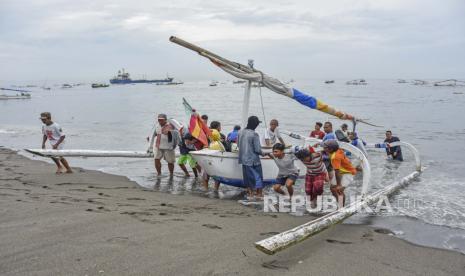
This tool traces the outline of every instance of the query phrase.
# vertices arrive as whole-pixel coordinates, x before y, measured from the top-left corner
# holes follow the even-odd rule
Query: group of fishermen
[[[294,162],[297,158],[304,163],[307,168],[305,190],[312,200],[322,193],[324,183],[329,182],[332,194],[343,201],[345,197],[344,192],[345,187],[351,183],[357,170],[348,157],[350,153],[340,149],[337,141],[350,143],[361,150],[363,154],[367,155],[364,141],[358,137],[356,132],[349,132],[347,124],[342,124],[340,129],[334,131],[331,121],[323,123],[317,122],[314,129],[309,136],[323,141],[307,148],[293,148],[291,153],[285,153],[286,144],[279,131],[279,122],[275,119],[271,120],[263,135],[259,135],[256,130],[261,122],[257,116],[250,116],[244,129],[237,125],[227,136],[222,133],[221,123],[217,121],[212,121],[208,125],[208,116],[202,114],[201,118],[204,124],[210,128],[209,144],[207,148],[224,151],[238,151],[238,161],[242,166],[242,172],[244,185],[247,189],[249,198],[263,198],[263,175],[260,157],[268,156],[274,160],[279,169],[273,189],[278,193],[285,194],[280,186],[285,186],[290,197],[294,193],[292,188],[299,174]],[[204,186],[207,190],[210,176],[205,173],[189,152],[206,147],[189,133],[180,133],[168,121],[166,114],[159,114],[157,118],[158,122],[150,140],[149,151],[153,149],[157,174],[161,176],[161,159],[165,159],[168,164],[169,174],[173,175],[175,159],[175,148],[179,146],[180,156],[177,162],[187,177],[190,175],[186,167],[187,163],[192,169],[195,176],[201,175]],[[400,146],[392,147],[386,146],[387,155],[396,160],[402,161],[402,154]],[[388,144],[400,140],[392,135],[392,131],[387,130],[384,142]],[[272,148],[272,153],[266,154],[261,150],[265,147]],[[215,190],[219,189],[220,182],[214,179]],[[323,147],[323,152],[319,153],[316,148]]]
[[[263,174],[260,157],[268,156],[274,160],[279,170],[273,190],[284,195],[283,185],[287,188],[288,196],[293,197],[293,186],[299,175],[299,171],[293,162],[299,160],[306,166],[305,191],[310,197],[313,204],[318,195],[322,195],[324,183],[330,183],[330,189],[333,195],[344,204],[345,199],[344,190],[352,181],[357,169],[347,156],[351,154],[341,149],[337,141],[349,143],[358,148],[366,156],[365,142],[359,138],[356,132],[349,132],[347,124],[342,124],[340,129],[333,132],[332,122],[316,123],[314,129],[309,136],[323,141],[308,147],[296,147],[285,153],[286,145],[279,131],[279,121],[273,118],[262,137],[255,131],[261,122],[257,116],[249,116],[245,130],[237,125],[227,136],[221,133],[221,123],[217,121],[211,121],[209,127],[210,131],[208,148],[223,151],[238,151],[238,161],[242,166],[243,183],[247,189],[248,198],[263,198]],[[173,175],[176,160],[175,149],[179,147],[180,156],[177,163],[186,176],[190,176],[186,167],[187,163],[192,169],[195,176],[202,175],[203,185],[207,190],[210,177],[197,163],[189,152],[206,147],[189,132],[181,133],[169,122],[166,114],[158,114],[157,123],[152,137],[146,137],[150,141],[149,152],[153,152],[156,172],[161,176],[161,158],[167,162],[170,176]],[[60,126],[53,121],[50,112],[42,112],[40,118],[43,124],[42,129],[43,136],[41,148],[45,148],[45,143],[48,139],[53,149],[63,149],[65,136]],[[387,156],[398,161],[403,161],[401,146],[389,146],[394,142],[401,141],[388,130],[384,141]],[[63,157],[53,158],[57,166],[57,173],[61,173],[64,167],[66,173],[73,173],[67,161]],[[208,116],[203,114],[201,118],[203,125],[208,126]],[[272,153],[263,153],[263,147],[272,148]],[[215,191],[219,188],[220,182],[215,179]],[[317,147],[324,147],[322,152],[316,151]]]

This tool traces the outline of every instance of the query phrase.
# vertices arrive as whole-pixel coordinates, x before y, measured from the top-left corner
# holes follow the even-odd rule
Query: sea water
[[[325,84],[323,80],[298,80],[292,85],[332,106],[383,127],[375,127],[362,124],[357,125],[358,136],[369,143],[383,142],[385,130],[389,129],[403,141],[411,143],[420,151],[422,162],[426,169],[419,179],[403,189],[391,198],[394,213],[382,216],[354,216],[348,223],[362,223],[389,228],[399,236],[418,243],[465,252],[465,198],[462,194],[465,184],[465,87],[436,87],[429,85],[400,84],[393,80],[368,80],[368,85],[346,85],[344,80],[338,80],[333,84]],[[88,84],[65,89],[56,86],[48,91],[33,88],[32,98],[27,100],[0,100],[0,145],[15,149],[40,148],[42,139],[40,113],[44,111],[50,111],[55,122],[59,123],[66,135],[66,149],[135,150],[145,151],[148,145],[145,137],[150,135],[158,113],[163,113],[182,122],[186,122],[186,115],[182,102],[183,97],[202,114],[208,114],[210,121],[215,120],[222,122],[222,132],[227,134],[235,124],[240,124],[244,87],[229,81],[221,82],[215,87],[210,87],[207,81],[170,86],[149,84],[127,85],[114,85],[107,88],[92,89]],[[71,165],[127,176],[142,186],[162,192],[200,196],[219,197],[228,200],[241,198],[240,190],[223,185],[218,194],[202,192],[200,181],[191,178],[184,178],[178,167],[173,179],[168,178],[165,163],[163,177],[155,177],[153,159],[97,158],[68,158]],[[343,122],[303,106],[294,101],[263,88],[254,88],[251,95],[250,114],[256,115],[264,121],[278,119],[280,128],[306,135],[312,130],[315,122],[331,121],[336,130]],[[413,156],[403,148],[405,163],[394,163],[387,160],[383,152],[369,152],[369,158],[372,169],[372,191],[389,184],[415,170]],[[359,178],[348,192],[355,192],[360,189],[361,181]],[[303,193],[303,184],[300,179],[296,186],[297,193]],[[288,137],[283,137],[288,142],[301,143]]]

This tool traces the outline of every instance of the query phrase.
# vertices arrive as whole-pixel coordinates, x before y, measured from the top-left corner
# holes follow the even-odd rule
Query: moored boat
[[[428,83],[427,81],[421,80],[415,80],[411,83],[414,85],[427,85]]]
[[[450,80],[439,81],[434,83],[434,86],[447,86],[451,87],[460,86],[465,86],[465,82],[464,81],[460,81],[455,79],[448,79]]]
[[[0,100],[18,99],[30,99],[31,97],[32,96],[28,93],[20,93],[22,94],[10,95],[4,95],[6,94],[0,95]]]
[[[94,83],[90,86],[93,88],[103,88],[111,86],[108,84]]]
[[[367,84],[366,80],[362,79],[358,79],[354,80],[348,81],[345,83],[348,85],[367,85]]]

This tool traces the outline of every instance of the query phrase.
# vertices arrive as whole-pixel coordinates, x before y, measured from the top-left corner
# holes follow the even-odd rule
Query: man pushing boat
[[[255,130],[261,122],[260,121],[257,116],[251,116],[248,118],[247,127],[239,132],[238,143],[239,152],[238,163],[242,165],[243,180],[248,192],[248,199],[252,199],[254,195],[254,189],[258,197],[262,197],[263,181],[263,173],[260,159],[260,155],[264,155],[262,151],[259,135]]]
[[[158,177],[161,175],[161,160],[163,157],[168,164],[169,173],[171,177],[173,176],[174,164],[176,160],[175,153],[175,149],[178,144],[179,138],[179,134],[176,130],[167,120],[166,114],[159,114],[157,118],[158,122],[150,140],[150,145],[149,150],[153,149],[154,155],[154,162]]]

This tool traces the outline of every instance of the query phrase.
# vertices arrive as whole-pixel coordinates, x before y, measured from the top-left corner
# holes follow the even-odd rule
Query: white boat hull
[[[239,187],[246,187],[243,183],[242,166],[238,162],[238,153],[228,152],[223,152],[216,150],[203,149],[199,151],[189,152],[193,157],[206,172],[209,175],[220,182],[229,185]],[[278,174],[278,168],[273,160],[268,157],[262,157],[261,162],[263,173],[264,184],[268,185],[276,183],[276,178]],[[299,177],[303,178],[306,173],[306,168],[302,162],[296,160],[295,164],[299,169]]]

